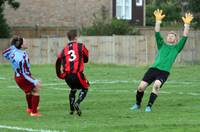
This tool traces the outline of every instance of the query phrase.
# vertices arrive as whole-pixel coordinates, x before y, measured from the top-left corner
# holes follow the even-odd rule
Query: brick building
[[[4,13],[8,23],[13,29],[13,34],[21,34],[27,37],[35,37],[48,35],[52,36],[56,35],[61,36],[65,34],[65,32],[71,28],[79,28],[85,26],[91,25],[95,17],[99,17],[102,13],[106,14],[108,19],[115,17],[122,19],[126,19],[135,23],[142,25],[143,21],[143,0],[16,0],[20,2],[20,8],[16,10],[12,9],[7,5]]]

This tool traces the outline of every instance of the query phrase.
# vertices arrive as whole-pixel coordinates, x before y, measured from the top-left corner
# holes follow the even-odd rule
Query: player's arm
[[[193,15],[190,13],[185,13],[185,15],[186,16],[182,17],[182,19],[184,23],[184,27],[183,36],[188,36],[189,32],[190,24],[193,18]]]
[[[63,79],[64,79],[66,75],[65,71],[63,74],[61,71],[61,59],[59,58],[57,58],[56,63],[56,74],[58,78]]]
[[[164,12],[163,11],[158,9],[154,11],[154,15],[156,20],[155,27],[155,32],[160,32],[160,25],[162,22],[162,20],[165,16],[165,14],[161,14]]]
[[[180,40],[178,44],[177,43],[176,47],[179,53],[184,47],[185,43],[186,43],[188,34],[189,34],[190,24],[193,18],[193,15],[190,13],[185,13],[185,15],[186,16],[182,17],[182,19],[184,23],[184,27],[183,36]]]
[[[12,46],[2,52],[3,56],[8,60],[12,59],[10,58],[10,54],[13,52],[14,48],[14,46]]]
[[[83,51],[83,55],[84,63],[87,63],[89,59],[89,53],[87,49],[83,43],[83,49],[82,47]]]
[[[62,62],[61,57],[61,53],[59,53],[57,58],[55,66],[56,70],[56,74],[58,78],[63,79],[64,79],[66,75],[65,71],[64,73],[62,73],[61,68],[61,60]],[[62,50],[62,52],[63,52],[63,51]]]
[[[158,9],[154,11],[155,21],[156,21],[155,26],[155,33],[156,43],[159,50],[161,46],[162,48],[163,41],[164,41],[160,33],[160,24],[162,23],[162,19],[166,16],[163,14],[162,15],[163,11]]]
[[[28,65],[26,61],[27,60],[24,60],[20,62],[22,64],[19,65],[21,70],[22,70],[22,75],[23,73],[24,78],[32,83],[36,86],[40,84],[41,82],[41,81],[34,79],[29,75],[27,75],[26,71],[28,71],[27,66]]]

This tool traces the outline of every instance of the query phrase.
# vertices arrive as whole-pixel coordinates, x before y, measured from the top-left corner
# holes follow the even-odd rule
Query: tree
[[[11,7],[15,9],[19,8],[20,5],[19,2],[14,1],[16,0],[0,0],[0,38],[6,38],[10,37],[10,28],[6,21],[6,19],[4,17],[3,10],[4,12],[5,5],[6,3],[11,6]]]
[[[194,18],[192,25],[194,28],[200,28],[200,7],[199,0],[188,0],[188,8],[190,12],[191,10],[192,14],[193,12]]]
[[[192,27],[196,28],[200,28],[200,7],[199,0],[161,0],[148,0],[146,8],[147,25],[152,26],[153,26],[155,22],[153,14],[153,11],[158,8],[163,9],[165,14],[166,14],[166,18],[164,18],[163,24],[172,25],[182,23],[182,21],[180,18],[186,13],[184,12],[192,12],[194,15],[194,19],[192,23]],[[177,19],[178,17],[179,19]]]
[[[153,26],[155,22],[153,14],[154,10],[158,9],[162,9],[164,12],[166,16],[164,19],[163,24],[172,25],[170,24],[178,23],[176,22],[181,20],[176,18],[181,18],[181,10],[180,1],[178,0],[161,0],[163,1],[157,0],[153,0],[146,6],[147,14],[146,12],[147,18],[147,25],[152,26]]]
[[[138,30],[129,22],[125,20],[119,20],[115,18],[114,17],[111,21],[109,18],[109,13],[105,6],[102,6],[100,14],[93,14],[94,20],[92,25],[88,27],[82,27],[80,30],[81,35],[98,36],[102,36],[107,35],[109,36],[114,34],[117,35],[134,35],[139,34],[139,30]]]

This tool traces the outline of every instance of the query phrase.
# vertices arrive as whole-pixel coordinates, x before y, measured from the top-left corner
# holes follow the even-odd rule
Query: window
[[[142,6],[142,0],[136,0],[136,6]]]
[[[132,18],[132,0],[116,0],[116,16],[118,19],[131,20]]]

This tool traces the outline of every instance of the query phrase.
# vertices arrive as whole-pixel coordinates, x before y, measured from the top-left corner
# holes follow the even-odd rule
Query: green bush
[[[96,36],[109,36],[114,34],[117,35],[134,35],[139,34],[139,31],[132,25],[127,21],[123,20],[119,20],[114,18],[110,23],[107,23],[102,20],[98,20],[94,22],[92,26],[88,27],[83,27],[80,31],[81,35]]]
[[[146,8],[146,25],[149,26],[154,26],[155,24],[155,19],[153,13],[155,9],[156,11],[157,7],[153,5],[147,5]]]
[[[149,0],[147,1],[146,10],[146,25],[149,26],[154,26],[155,21],[154,18],[153,11],[159,8],[163,10],[166,16],[163,21],[163,26],[173,26],[175,27],[181,24],[182,26],[183,24],[183,22],[181,18],[184,13],[186,12],[190,12],[193,14],[194,18],[191,24],[191,27],[196,28],[200,28],[200,7],[199,0],[162,0]]]
[[[156,9],[162,9],[164,13],[166,16],[163,20],[163,25],[167,26],[171,26],[178,25],[181,21],[182,23],[181,14],[181,9],[177,2],[169,1],[167,2],[162,2],[155,4],[155,2],[151,3],[146,6],[146,25],[149,26],[154,26],[155,24],[155,19],[153,13]]]
[[[188,9],[193,13],[194,17],[193,21],[191,25],[193,28],[198,29],[196,28],[200,29],[200,7],[199,0],[189,0],[188,5]]]
[[[111,23],[111,28],[112,34],[121,35],[134,35],[139,34],[138,30],[127,21],[123,20],[113,19]]]

